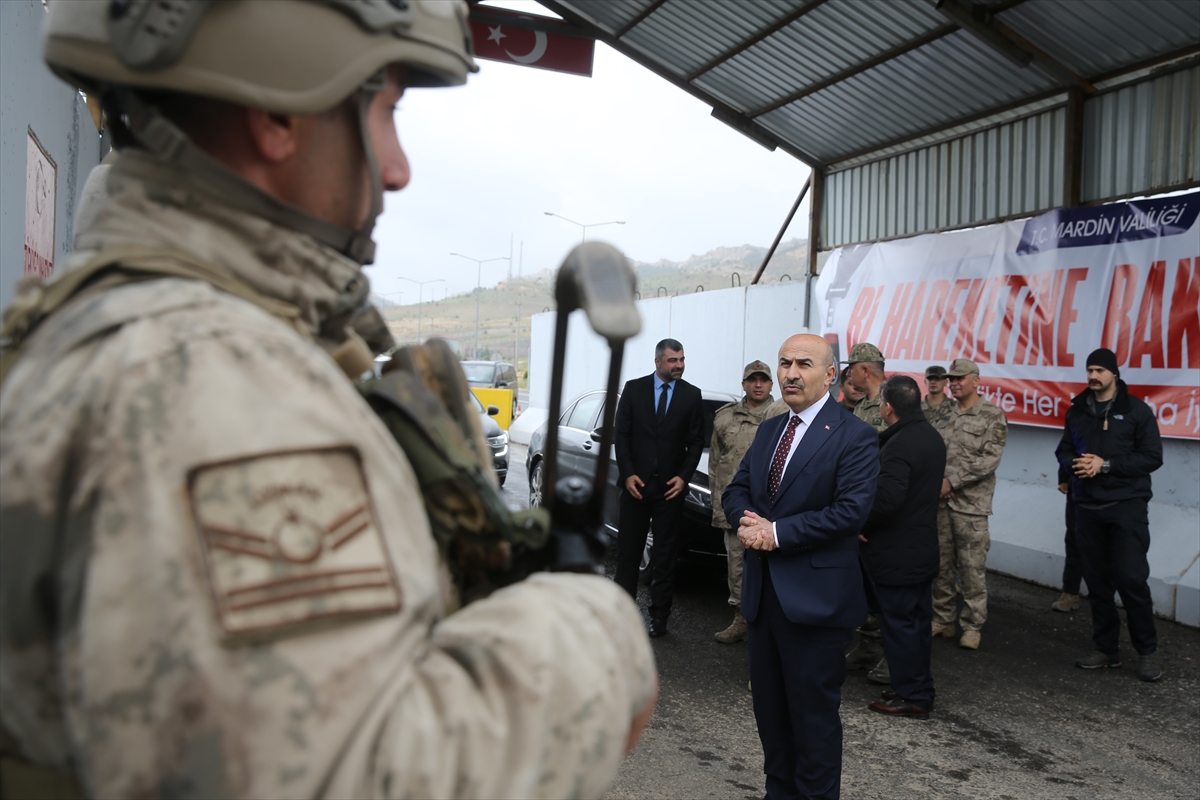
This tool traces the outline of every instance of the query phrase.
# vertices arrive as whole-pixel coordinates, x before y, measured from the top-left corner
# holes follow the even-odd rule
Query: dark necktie
[[[772,501],[779,487],[796,429],[797,429],[801,418],[797,415],[793,415],[789,420],[787,427],[774,454],[769,474],[768,486],[769,496]]]
[[[663,383],[659,402],[657,406],[656,419],[657,422],[662,422],[666,415],[667,411],[668,391],[669,387],[669,383]]]

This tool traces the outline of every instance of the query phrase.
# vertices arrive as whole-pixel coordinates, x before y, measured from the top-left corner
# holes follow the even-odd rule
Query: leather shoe
[[[867,708],[877,712],[894,716],[910,717],[920,719],[929,719],[929,710],[915,705],[899,697],[894,697],[889,700],[882,700],[871,703]]]
[[[648,628],[648,635],[652,638],[658,638],[667,635],[667,626],[666,621],[650,620]]]
[[[885,690],[881,693],[881,698],[886,701],[892,700],[898,696],[895,691],[889,688]]]

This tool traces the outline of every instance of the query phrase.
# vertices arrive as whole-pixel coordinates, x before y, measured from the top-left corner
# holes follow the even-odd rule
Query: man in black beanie
[[[1157,421],[1148,404],[1130,395],[1125,383],[1119,379],[1118,362],[1113,351],[1103,348],[1093,351],[1086,360],[1088,388],[1074,398],[1066,414],[1064,434],[1055,452],[1060,465],[1072,478],[1072,492],[1076,509],[1076,540],[1083,559],[1083,572],[1092,612],[1095,653],[1076,661],[1076,666],[1086,669],[1121,667],[1118,643],[1120,621],[1113,594],[1118,592],[1125,607],[1130,638],[1139,656],[1138,677],[1144,681],[1158,681],[1163,673],[1155,655],[1157,646],[1152,597],[1147,583],[1149,572],[1147,553],[1149,545],[1148,502],[1152,495],[1150,473],[1162,465],[1162,447]]]

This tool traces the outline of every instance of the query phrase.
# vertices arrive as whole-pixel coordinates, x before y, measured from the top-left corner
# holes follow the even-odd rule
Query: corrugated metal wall
[[[825,249],[856,243],[989,223],[1008,218],[1033,215],[1064,204],[1066,108],[1064,104],[951,139],[827,174],[823,195],[820,248]],[[1083,202],[1103,201],[1177,188],[1200,180],[1200,64],[1099,94],[1084,103],[1083,177]]]
[[[1200,65],[1098,95],[1084,105],[1084,153],[1082,194],[1085,202],[1107,200],[1162,191],[1200,180]]]
[[[1036,114],[944,142],[826,175],[820,247],[824,248],[965,226],[1037,212],[1062,205],[1064,177],[1063,148],[1066,113],[1063,105]]]

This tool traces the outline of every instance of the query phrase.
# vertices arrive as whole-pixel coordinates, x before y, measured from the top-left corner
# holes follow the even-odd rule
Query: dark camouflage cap
[[[925,378],[931,378],[942,379],[946,378],[946,369],[939,365],[931,365],[926,368],[925,373]]]
[[[755,360],[745,366],[743,374],[743,382],[753,374],[760,373],[766,376],[769,380],[773,380],[770,367],[765,363],[759,360]]]
[[[881,352],[874,344],[868,343],[858,343],[851,348],[848,359],[842,362],[844,364],[852,364],[862,362],[884,362],[885,358]]]
[[[958,358],[953,361],[946,373],[947,377],[963,377],[969,374],[979,374],[979,369],[975,362],[965,358]]]

